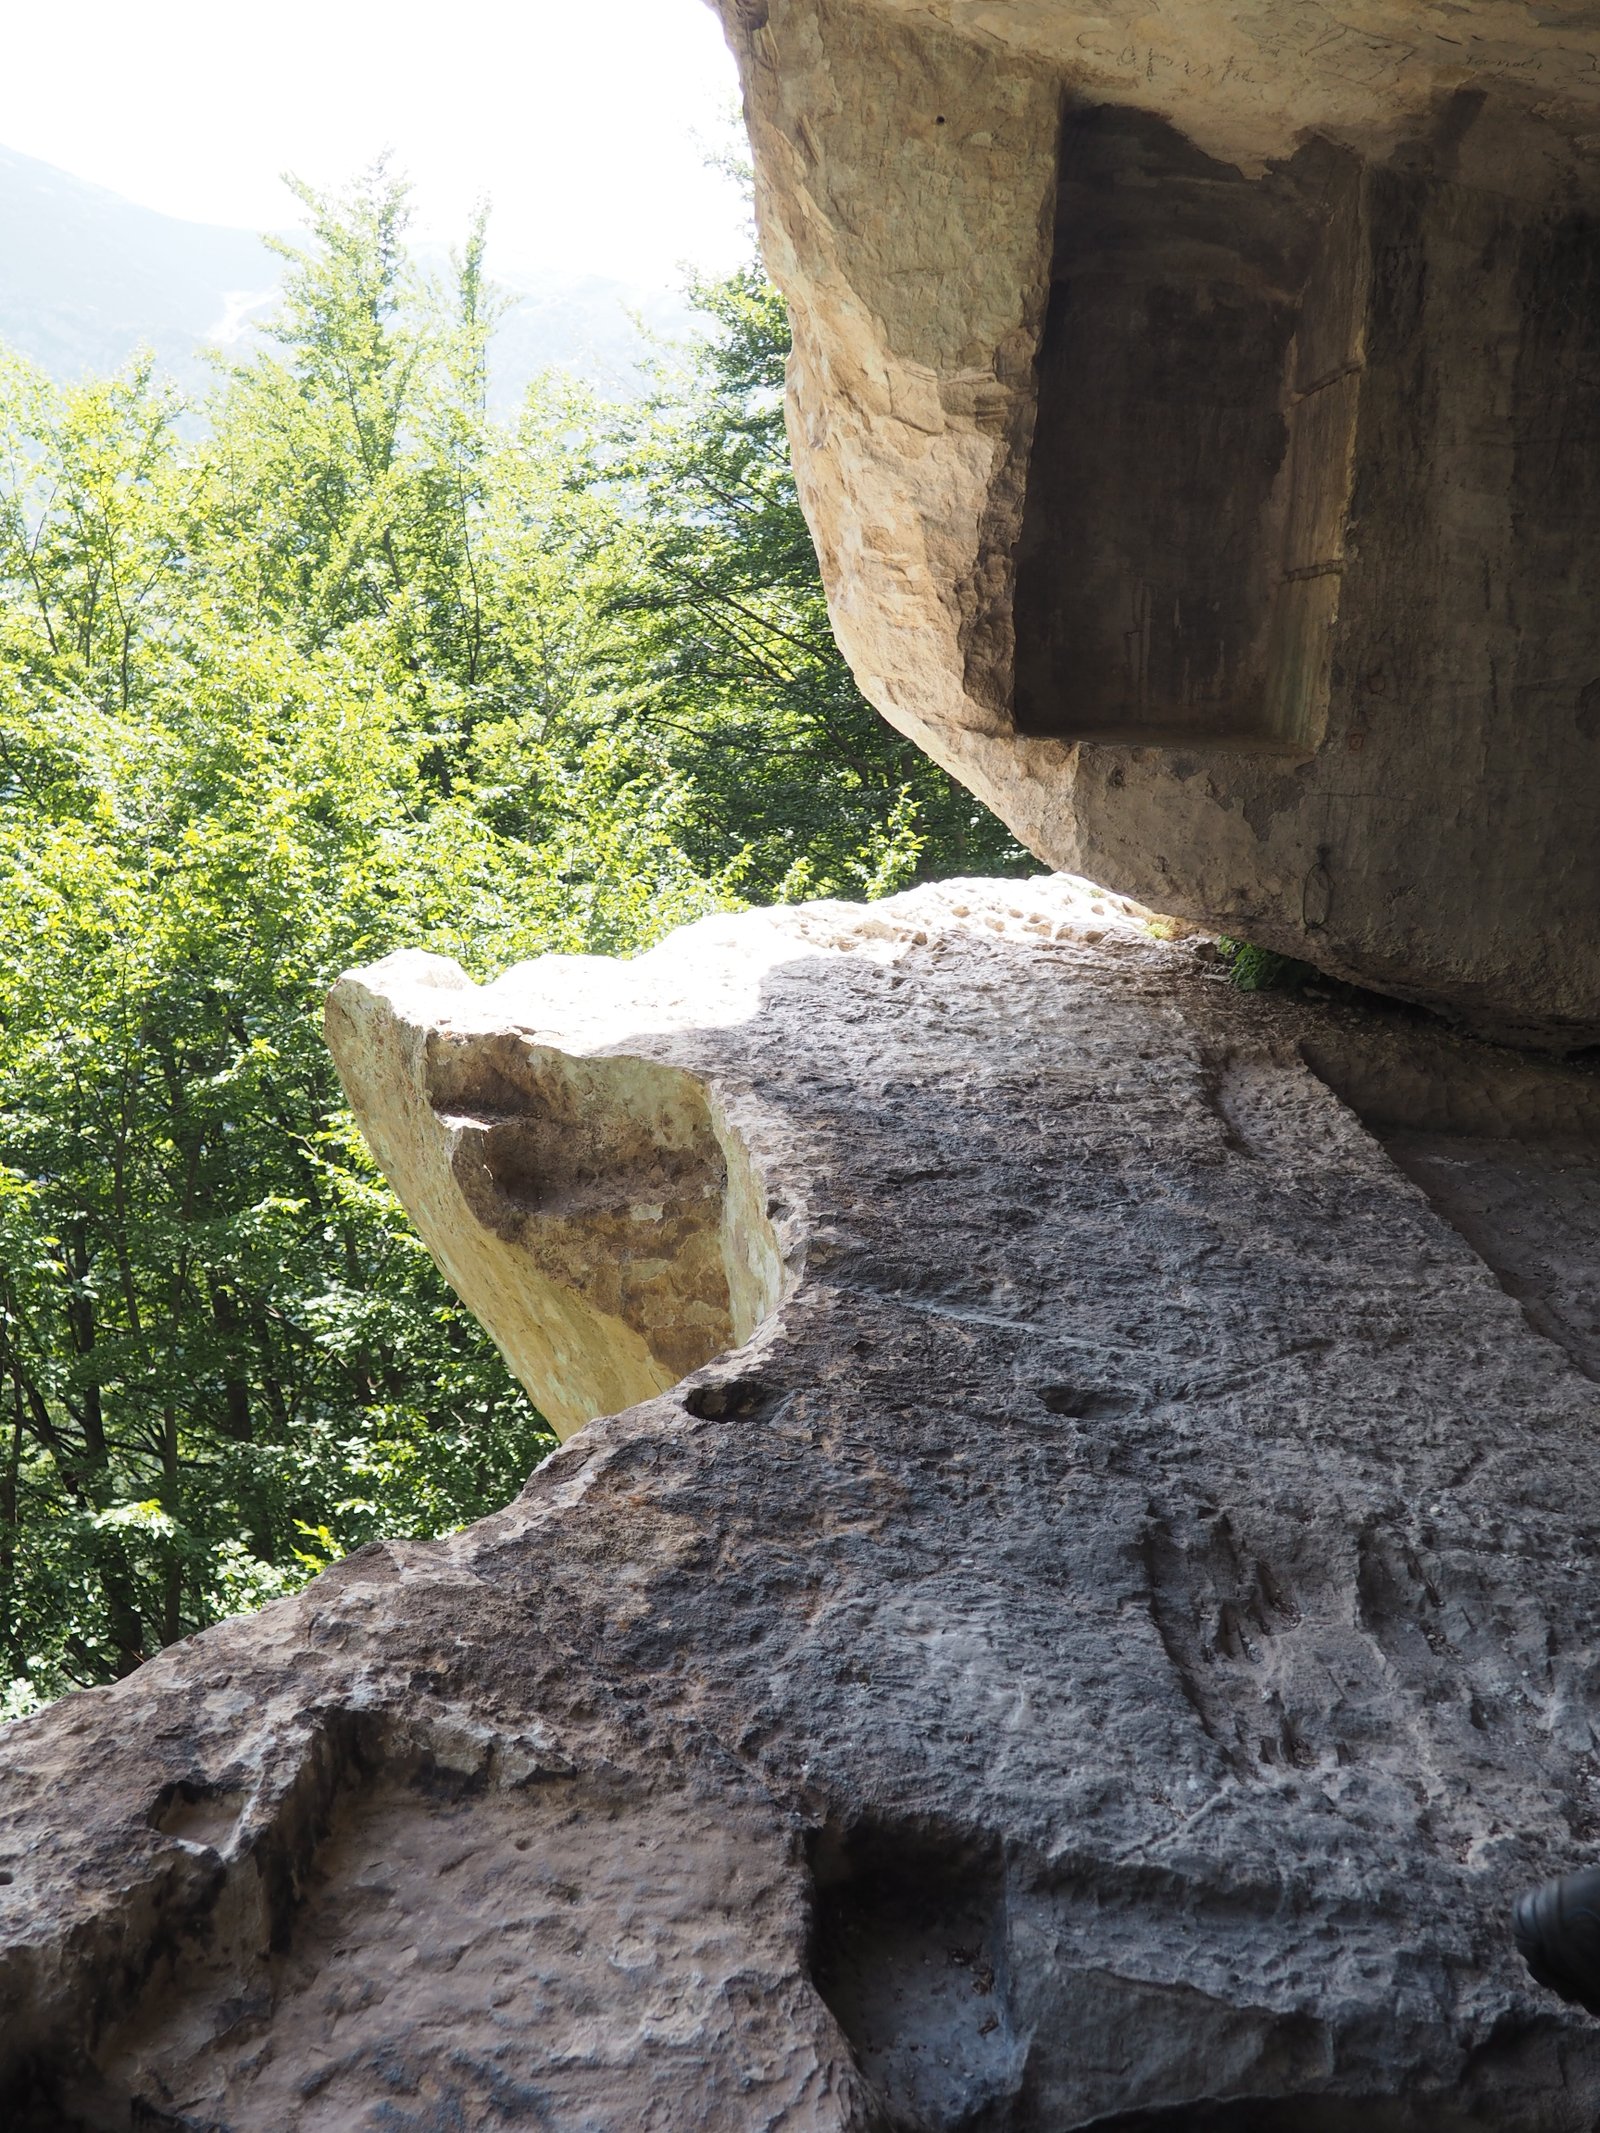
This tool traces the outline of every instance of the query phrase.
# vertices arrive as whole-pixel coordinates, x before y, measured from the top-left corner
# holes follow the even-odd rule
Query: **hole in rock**
[[[1023,2055],[1012,2028],[1005,1949],[1003,1865],[998,1848],[951,1834],[864,1824],[843,1835],[826,1832],[814,1847],[815,1915],[811,1966],[818,1990],[841,2026],[895,2133],[949,2133],[988,2125],[1018,2087]]]
[[[1314,749],[1324,724],[1351,476],[1364,290],[1357,163],[1319,141],[1256,180],[1208,157],[1162,119],[1108,106],[1070,111],[1062,131],[1050,297],[1038,365],[1039,399],[1017,558],[1015,727],[1022,733],[1111,742]]]
[[[1042,1387],[1039,1395],[1041,1403],[1047,1412],[1064,1418],[1081,1420],[1106,1419],[1130,1413],[1139,1405],[1139,1396],[1132,1391],[1113,1387],[1096,1388],[1059,1384]]]
[[[684,1406],[688,1412],[703,1420],[750,1419],[762,1413],[774,1400],[774,1390],[755,1378],[735,1377],[697,1385],[684,1394]]]
[[[1559,1344],[1578,1369],[1600,1382],[1600,1078],[1591,1072],[1534,1061],[1442,1038],[1431,1045],[1413,1037],[1403,1053],[1379,1045],[1368,1051],[1326,1040],[1305,1047],[1307,1062],[1329,1088],[1358,1115],[1394,1161],[1520,1303],[1532,1330]]]
[[[152,1815],[152,1826],[163,1834],[195,1846],[221,1849],[235,1833],[246,1799],[241,1792],[181,1781],[164,1789]]]

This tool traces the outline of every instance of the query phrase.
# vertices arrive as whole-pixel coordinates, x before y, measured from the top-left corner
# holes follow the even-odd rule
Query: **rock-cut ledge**
[[[17,2128],[329,2133],[495,2128],[815,2133],[1578,2133],[1600,2114],[1600,2031],[1529,1985],[1507,1943],[1506,1907],[1523,1883],[1591,1855],[1600,1832],[1594,1556],[1600,1529],[1600,1112],[1594,1079],[1438,1033],[1406,1011],[1242,997],[1195,943],[1154,940],[1127,907],[1060,880],[945,886],[861,910],[836,905],[705,922],[628,967],[546,960],[477,992],[448,966],[404,957],[344,982],[332,1003],[334,1043],[375,1145],[437,1254],[549,1411],[583,1427],[504,1512],[446,1540],[366,1548],[287,1600],[0,1733],[0,2123]]]
[[[450,1280],[497,1341],[509,1365],[563,1438],[592,1417],[646,1400],[753,1334],[784,1292],[783,1249],[744,1140],[726,1116],[714,1085],[671,1063],[626,1049],[628,1032],[707,1007],[690,980],[683,1001],[663,1001],[658,980],[671,955],[636,965],[589,956],[545,957],[480,990],[453,961],[404,950],[339,981],[327,1001],[326,1035],[368,1141]],[[754,961],[760,941],[732,932],[731,946]],[[709,946],[695,929],[696,958]]]

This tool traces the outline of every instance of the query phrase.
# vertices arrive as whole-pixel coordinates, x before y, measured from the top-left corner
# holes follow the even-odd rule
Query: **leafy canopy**
[[[406,188],[381,165],[339,196],[298,187],[307,235],[285,251],[283,303],[262,345],[225,370],[199,420],[141,360],[114,377],[58,387],[12,354],[0,355],[0,1670],[10,1709],[129,1671],[165,1642],[284,1591],[364,1540],[447,1529],[505,1502],[552,1441],[480,1331],[446,1289],[353,1131],[317,1030],[321,994],[340,969],[408,943],[459,956],[477,975],[550,949],[629,953],[706,909],[812,894],[879,895],[923,876],[1024,864],[999,824],[871,713],[834,647],[781,428],[784,309],[755,267],[694,292],[708,333],[635,407],[608,410],[558,379],[541,383],[511,425],[488,419],[483,380],[498,301],[485,279],[482,217],[446,276],[423,275],[406,249]]]

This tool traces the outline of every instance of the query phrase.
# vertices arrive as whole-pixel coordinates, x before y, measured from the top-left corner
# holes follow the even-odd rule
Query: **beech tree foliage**
[[[549,379],[508,425],[486,416],[484,374],[497,309],[478,221],[447,277],[425,276],[407,253],[405,187],[381,167],[336,197],[299,187],[306,236],[286,247],[282,305],[266,336],[190,409],[141,361],[113,377],[65,387],[0,354],[0,1710],[126,1673],[166,1642],[282,1592],[368,1538],[446,1530],[507,1500],[553,1441],[411,1231],[352,1126],[319,1036],[320,996],[340,969],[406,943],[458,956],[476,976],[549,949],[628,953],[707,909],[822,893],[874,897],[923,877],[1025,863],[995,820],[874,717],[836,651],[784,447],[780,395],[788,332],[780,301],[755,268],[696,291],[705,340],[662,361],[647,399],[618,411]]]

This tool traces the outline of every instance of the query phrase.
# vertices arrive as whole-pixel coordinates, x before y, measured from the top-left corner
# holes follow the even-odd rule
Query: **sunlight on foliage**
[[[139,360],[114,378],[61,387],[9,353],[0,358],[0,1673],[0,1715],[17,1716],[72,1685],[110,1680],[199,1626],[279,1597],[365,1541],[447,1531],[507,1501],[553,1441],[407,1225],[346,1112],[318,1031],[321,994],[340,969],[407,944],[458,957],[476,977],[551,949],[628,954],[707,910],[809,895],[880,896],[927,876],[1027,864],[996,821],[872,714],[837,654],[788,463],[780,409],[788,323],[756,268],[695,292],[709,338],[663,364],[647,401],[619,412],[552,378],[503,426],[485,414],[485,357],[498,305],[484,278],[481,222],[445,282],[427,280],[407,256],[405,189],[380,167],[340,197],[296,189],[307,221],[270,334],[191,411]]]

